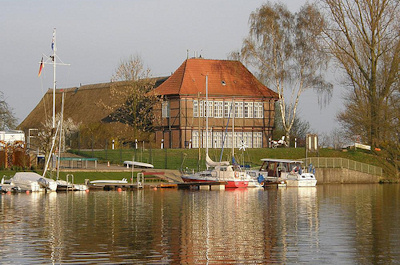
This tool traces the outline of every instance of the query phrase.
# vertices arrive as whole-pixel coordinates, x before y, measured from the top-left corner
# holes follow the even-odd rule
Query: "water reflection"
[[[272,189],[241,189],[221,191],[141,190],[130,192],[109,192],[43,193],[0,195],[0,235],[2,263],[148,263],[184,263],[193,264],[224,263],[332,263],[393,263],[400,259],[399,223],[400,219],[399,197],[400,193],[399,185],[324,185],[315,187]]]

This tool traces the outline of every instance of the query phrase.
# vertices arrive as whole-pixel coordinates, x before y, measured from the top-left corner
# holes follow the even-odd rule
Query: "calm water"
[[[314,188],[291,188],[260,190],[252,189],[217,191],[190,191],[170,189],[146,190],[119,192],[94,192],[0,195],[0,264],[27,264],[72,263],[81,264],[116,263],[189,264],[254,263],[369,264],[400,264],[400,185],[322,185]]]

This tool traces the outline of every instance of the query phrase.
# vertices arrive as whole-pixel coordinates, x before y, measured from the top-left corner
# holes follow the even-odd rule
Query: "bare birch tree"
[[[395,112],[393,99],[397,97],[394,93],[399,91],[400,31],[400,2],[396,0],[321,0],[327,13],[328,25],[325,32],[331,54],[335,57],[337,64],[345,73],[345,84],[349,89],[348,97],[345,103],[345,109],[338,117],[349,133],[355,135],[360,135],[363,141],[375,147],[380,145],[388,139],[393,132],[391,123]]]
[[[236,55],[252,66],[258,71],[260,79],[279,94],[279,104],[281,111],[283,128],[288,142],[290,141],[290,132],[295,121],[296,113],[301,94],[307,89],[314,89],[329,100],[333,84],[325,81],[323,74],[327,67],[328,56],[322,49],[323,40],[322,35],[325,24],[322,14],[313,5],[305,4],[298,13],[293,14],[281,3],[274,4],[268,3],[263,5],[250,15],[249,23],[250,27],[249,36],[245,39],[240,55]]]

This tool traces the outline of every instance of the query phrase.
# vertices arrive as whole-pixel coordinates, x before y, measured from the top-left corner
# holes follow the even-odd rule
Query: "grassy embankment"
[[[120,150],[107,150],[81,151],[73,150],[70,152],[86,157],[94,157],[98,158],[100,163],[122,164],[124,160],[132,160],[135,156],[135,161],[139,161],[153,164],[156,169],[176,169],[185,168],[199,170],[205,169],[204,155],[205,151],[200,149],[201,155],[201,161],[198,160],[199,149],[152,149],[142,150],[122,149]],[[248,149],[244,152],[240,150],[235,150],[235,158],[242,164],[250,165],[252,167],[259,167],[261,158],[277,158],[300,159],[305,157],[305,148],[279,148],[277,149]],[[376,157],[369,153],[359,150],[350,150],[346,152],[329,149],[320,149],[319,154],[313,153],[308,154],[309,156],[332,157],[340,157],[378,166],[380,165]],[[85,179],[95,180],[96,179],[118,179],[127,178],[128,180],[132,177],[130,172],[60,172],[60,179],[66,179],[66,174],[74,174],[74,183],[83,183]],[[220,149],[210,149],[209,154],[213,160],[219,161],[220,153]],[[224,151],[222,158],[224,160],[230,160],[231,149]],[[0,171],[0,176],[11,176],[15,174],[15,171]],[[36,173],[42,174],[41,170]]]
[[[198,160],[199,153],[198,149],[165,149],[141,150],[123,149],[121,150],[106,150],[83,151],[73,150],[70,152],[86,157],[94,157],[98,158],[100,163],[107,163],[108,161],[112,164],[121,164],[126,160],[132,160],[135,156],[135,161],[139,161],[153,164],[155,168],[164,169],[177,169],[184,168],[197,169],[199,164],[202,170],[205,165],[204,159],[205,151],[201,149],[201,161]],[[265,148],[263,149],[248,149],[245,151],[235,149],[235,158],[241,164],[245,164],[254,167],[260,166],[262,158],[276,158],[301,159],[305,157],[305,148],[285,148],[271,149]],[[320,149],[319,153],[309,153],[308,156],[313,157],[317,156],[322,157],[338,157],[345,158],[373,165],[380,166],[375,156],[367,152],[360,150],[349,150],[345,152],[340,150],[324,149]],[[220,149],[209,149],[209,156],[215,161],[220,161]],[[231,149],[225,149],[221,160],[231,160]]]

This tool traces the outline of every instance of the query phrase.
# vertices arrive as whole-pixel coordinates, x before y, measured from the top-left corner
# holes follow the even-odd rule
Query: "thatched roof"
[[[118,100],[122,100],[111,96],[111,84],[116,89],[126,89],[123,82],[118,82],[114,83],[105,83],[95,84],[56,90],[56,113],[60,113],[61,109],[62,91],[65,91],[64,106],[64,120],[71,118],[76,123],[89,124],[101,122],[113,111],[104,108],[104,105],[111,106],[118,104],[122,104],[125,102],[117,102]],[[49,89],[38,104],[18,127],[19,129],[24,130],[31,128],[42,128],[46,119],[51,119],[52,115],[52,104],[53,90]],[[160,78],[156,78],[156,86],[165,81],[166,77],[162,77]],[[100,102],[104,102],[103,106]]]

